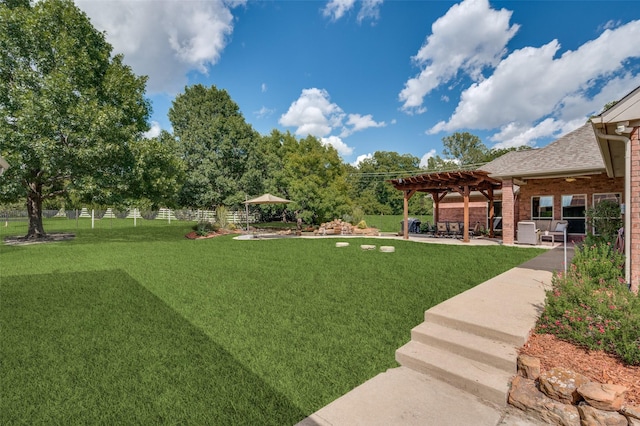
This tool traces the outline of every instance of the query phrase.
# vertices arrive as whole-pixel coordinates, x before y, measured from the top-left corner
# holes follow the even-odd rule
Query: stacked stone
[[[332,221],[321,224],[318,230],[314,231],[314,234],[319,235],[353,235],[351,234],[361,235],[376,236],[380,234],[376,228],[372,228],[360,229],[354,226],[347,222],[343,221],[339,219],[335,219]]]
[[[628,389],[623,386],[612,384],[604,384],[593,381],[583,375],[561,367],[557,367],[543,373],[540,372],[540,359],[525,355],[519,355],[518,360],[518,375],[513,379],[508,399],[510,404],[530,415],[548,424],[574,426],[640,426],[640,407],[625,405],[625,395]]]

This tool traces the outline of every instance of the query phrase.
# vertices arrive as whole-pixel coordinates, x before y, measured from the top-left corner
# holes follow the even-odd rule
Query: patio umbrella
[[[245,201],[246,204],[284,204],[289,203],[292,201],[282,198],[267,193],[265,194],[253,199]]]
[[[286,204],[292,201],[282,198],[267,193],[255,198],[245,201],[246,214],[247,222],[247,232],[249,227],[248,204]]]

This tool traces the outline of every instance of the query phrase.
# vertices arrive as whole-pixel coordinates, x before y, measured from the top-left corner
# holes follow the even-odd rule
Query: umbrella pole
[[[249,231],[249,222],[248,209],[248,205],[247,200],[248,202],[247,194],[245,194],[245,202],[246,220],[247,225],[246,230],[248,234]]]

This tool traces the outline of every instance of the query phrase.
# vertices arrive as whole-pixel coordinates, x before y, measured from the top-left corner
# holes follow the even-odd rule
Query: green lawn
[[[424,310],[538,254],[541,250],[498,246],[445,246],[386,240],[397,248],[395,254],[359,250],[359,244],[382,244],[378,239],[351,239],[349,248],[335,248],[336,239],[294,239],[237,241],[228,236],[196,241],[184,239],[192,224],[140,220],[137,227],[121,226],[124,221],[114,221],[114,226],[91,230],[70,220],[66,226],[77,234],[75,241],[27,246],[0,246],[0,381],[3,385],[0,401],[0,424],[215,424],[280,425],[293,424],[375,375],[395,366],[394,351],[408,340],[411,328],[422,321]],[[24,224],[11,223],[0,229],[0,236],[25,232]],[[59,221],[46,229],[64,230],[64,221]]]

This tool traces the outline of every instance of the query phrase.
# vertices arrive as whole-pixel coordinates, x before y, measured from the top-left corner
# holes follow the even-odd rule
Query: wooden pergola
[[[493,224],[494,212],[494,191],[501,188],[503,184],[499,180],[489,177],[487,172],[475,170],[473,171],[458,171],[430,173],[395,179],[388,181],[397,189],[403,191],[404,197],[404,239],[408,239],[408,203],[412,196],[419,192],[430,193],[434,201],[434,222],[439,222],[439,204],[446,195],[451,192],[458,192],[464,199],[464,223],[463,242],[469,242],[469,200],[471,191],[476,191],[484,195],[489,200],[489,234],[492,238],[494,234]]]

